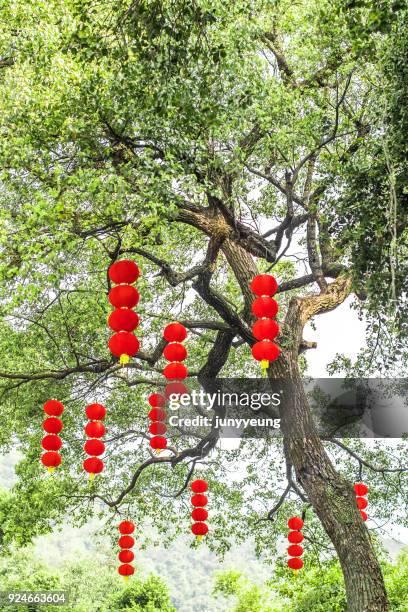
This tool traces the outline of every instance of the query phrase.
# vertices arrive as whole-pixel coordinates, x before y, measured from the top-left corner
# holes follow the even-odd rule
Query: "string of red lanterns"
[[[304,561],[300,558],[303,554],[304,550],[300,544],[304,538],[303,533],[301,532],[304,522],[300,517],[290,517],[288,521],[289,532],[287,537],[290,545],[287,550],[289,557],[287,563],[288,567],[296,572],[304,566]]]
[[[43,407],[45,413],[47,417],[43,422],[43,429],[46,433],[42,440],[42,448],[46,451],[41,457],[42,464],[46,467],[49,472],[53,472],[61,463],[62,459],[58,451],[62,448],[62,441],[58,434],[60,433],[63,428],[62,420],[58,418],[64,412],[64,407],[62,403],[54,399],[51,399],[46,401]]]
[[[254,277],[250,285],[251,291],[257,296],[252,305],[252,313],[259,319],[252,325],[252,332],[257,341],[252,347],[252,355],[260,364],[263,371],[269,367],[269,362],[274,361],[280,356],[280,347],[272,341],[279,335],[279,326],[274,318],[278,311],[278,304],[272,297],[276,293],[278,286],[276,279],[272,275],[266,274],[261,274]]]
[[[191,498],[191,502],[194,507],[191,516],[194,522],[191,527],[191,531],[196,537],[199,542],[208,532],[209,528],[205,521],[208,517],[208,512],[205,508],[208,502],[208,498],[204,494],[208,489],[208,484],[205,480],[197,479],[191,483],[191,489],[194,494]]]
[[[83,463],[83,468],[89,475],[90,480],[94,479],[95,475],[102,472],[104,468],[104,463],[99,457],[105,452],[105,444],[100,439],[105,433],[105,426],[101,421],[103,420],[106,414],[106,408],[102,405],[98,403],[87,405],[86,410],[86,415],[89,421],[85,427],[85,433],[90,439],[86,440],[84,447],[85,454],[91,455]]]
[[[131,535],[135,529],[135,524],[131,521],[127,520],[121,522],[118,527],[121,536],[119,537],[118,544],[121,549],[118,555],[118,558],[121,564],[118,568],[118,573],[124,577],[125,581],[128,580],[129,576],[133,575],[135,570],[133,565],[131,563],[135,557],[132,549],[135,543],[134,539]]]
[[[148,417],[151,422],[149,426],[149,432],[152,436],[149,441],[150,447],[158,453],[167,447],[167,439],[164,434],[166,433],[167,429],[165,422],[167,415],[166,411],[162,408],[166,405],[166,399],[163,395],[156,393],[149,395],[148,401],[151,407]]]
[[[110,315],[108,321],[108,326],[115,332],[108,341],[108,345],[109,349],[114,356],[118,357],[121,364],[124,365],[138,352],[140,344],[137,338],[133,332],[137,327],[140,320],[138,314],[132,309],[138,304],[140,296],[138,291],[133,285],[139,277],[140,273],[138,266],[133,260],[120,260],[113,263],[108,270],[108,274],[111,281],[116,285],[110,291],[108,297],[111,304],[115,309]]]
[[[366,498],[369,490],[368,486],[363,483],[355,483],[354,486],[354,490],[356,494],[356,502],[359,509],[363,521],[367,521],[368,517],[367,513],[365,511],[368,505],[368,501]]]

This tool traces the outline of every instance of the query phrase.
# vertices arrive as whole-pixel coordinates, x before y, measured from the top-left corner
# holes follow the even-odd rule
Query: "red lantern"
[[[261,318],[265,317],[272,318],[276,316],[278,312],[279,308],[278,304],[274,298],[268,297],[259,297],[254,300],[251,308],[252,312],[257,318]]]
[[[252,328],[253,334],[256,339],[261,340],[273,340],[279,333],[279,326],[277,322],[273,319],[267,318],[262,318],[255,322]]]
[[[296,557],[298,557],[302,555],[304,551],[303,547],[299,545],[294,544],[294,545],[289,546],[287,550],[289,556]]]
[[[58,451],[62,446],[62,441],[59,436],[54,434],[49,434],[51,435],[46,435],[42,440],[42,448],[48,451]]]
[[[302,542],[304,538],[303,534],[299,531],[290,531],[288,535],[288,540],[289,542],[294,544],[298,544]]]
[[[128,549],[133,547],[135,543],[135,541],[133,537],[129,535],[123,535],[119,538],[118,543],[119,547],[124,549]]]
[[[187,388],[183,383],[179,382],[173,382],[166,385],[165,390],[165,395],[167,399],[171,396],[178,396],[189,393]]]
[[[118,556],[119,560],[123,563],[129,563],[133,560],[135,555],[132,551],[127,549],[124,549],[119,552]]]
[[[159,408],[153,408],[153,409],[149,411],[148,416],[150,420],[155,421],[163,421],[167,418],[167,413],[163,410]]]
[[[270,361],[274,361],[278,358],[280,354],[280,350],[278,346],[274,343],[268,340],[263,340],[256,343],[252,346],[252,355],[256,360],[261,362],[261,367],[264,369],[268,367]]]
[[[368,505],[368,500],[363,497],[358,497],[356,498],[357,506],[360,510],[364,510]]]
[[[192,511],[191,516],[194,521],[205,521],[208,517],[208,511],[205,509],[201,507],[197,507]]]
[[[208,484],[205,480],[199,479],[197,479],[191,483],[191,488],[194,493],[203,493],[207,491],[208,489]]]
[[[48,471],[52,472],[53,470],[61,464],[61,457],[58,452],[52,451],[48,451],[41,456],[41,461],[45,467],[47,467]]]
[[[93,438],[102,438],[105,433],[105,427],[101,421],[90,421],[85,427],[85,433],[88,437]]]
[[[148,400],[149,404],[153,407],[162,407],[164,406],[166,402],[166,398],[162,395],[155,393],[149,396]]]
[[[191,497],[191,502],[193,506],[203,507],[203,506],[207,505],[208,501],[208,499],[205,495],[201,494],[196,494]]]
[[[181,324],[177,322],[173,322],[166,326],[164,330],[163,335],[164,339],[168,342],[182,342],[186,339],[187,335],[187,331],[185,327]]]
[[[83,463],[83,467],[86,472],[89,473],[91,478],[96,474],[100,473],[103,471],[104,465],[103,461],[97,457],[88,457]]]
[[[105,451],[105,445],[101,440],[97,439],[90,439],[85,442],[84,448],[85,452],[89,455],[96,456],[102,455]]]
[[[44,411],[47,415],[52,416],[58,417],[59,416],[63,413],[64,409],[64,407],[62,403],[54,399],[52,399],[45,402],[44,407]]]
[[[131,284],[137,281],[140,274],[139,268],[135,262],[131,260],[124,259],[114,262],[110,267],[108,273],[111,281],[116,284],[121,284],[126,283]]]
[[[209,529],[206,523],[202,522],[196,522],[192,524],[191,529],[192,533],[197,536],[203,536],[207,534],[209,530]]]
[[[163,354],[166,360],[171,362],[175,361],[180,362],[187,358],[187,351],[185,347],[180,343],[175,342],[167,345],[166,346],[163,351]]]
[[[45,419],[43,423],[43,429],[48,433],[52,434],[56,434],[60,433],[63,428],[63,424],[61,420],[55,417],[50,417],[46,419]]]
[[[134,574],[134,570],[135,571],[133,566],[129,564],[123,564],[118,567],[118,572],[120,575],[125,577],[125,579]]]
[[[164,423],[160,422],[154,422],[150,424],[149,428],[149,432],[153,435],[158,435],[160,436],[166,433],[167,429],[166,425]]]
[[[109,339],[108,343],[109,349],[113,355],[119,358],[121,364],[125,364],[129,362],[129,357],[136,355],[139,349],[139,341],[133,333],[123,331],[115,334]]]
[[[296,571],[300,569],[304,566],[304,563],[302,559],[295,557],[293,558],[289,558],[287,562],[289,568]]]
[[[304,524],[303,520],[299,517],[293,517],[288,520],[288,525],[289,529],[294,530],[301,530]]]
[[[367,521],[368,517],[367,513],[362,510],[360,510],[360,514],[363,521]]]
[[[152,449],[157,450],[162,450],[166,448],[167,448],[167,440],[165,437],[159,436],[155,436],[151,438],[149,442]]]
[[[167,365],[163,370],[163,374],[166,378],[171,380],[178,379],[183,379],[187,377],[188,371],[185,365],[181,363],[177,362],[172,362]]]
[[[113,311],[110,315],[108,319],[108,326],[113,330],[117,332],[122,331],[132,332],[138,326],[140,319],[137,313],[132,310],[128,308],[121,308]]]
[[[103,420],[106,414],[106,408],[102,405],[98,403],[94,403],[89,405],[86,407],[86,416],[91,420]]]
[[[357,483],[354,485],[354,489],[357,496],[366,496],[369,490],[368,486],[363,483]]]
[[[140,296],[136,288],[130,285],[117,285],[111,289],[108,295],[108,298],[111,304],[116,308],[132,308],[138,304]]]
[[[133,533],[135,529],[135,524],[131,521],[125,520],[120,523],[118,527],[119,531],[122,535],[128,535]]]
[[[276,279],[272,275],[266,274],[260,274],[255,276],[250,285],[251,291],[258,296],[272,296],[277,292],[278,286]]]

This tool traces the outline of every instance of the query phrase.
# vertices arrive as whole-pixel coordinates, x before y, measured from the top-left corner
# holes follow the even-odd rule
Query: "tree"
[[[373,279],[392,289],[395,300],[403,298],[405,278],[395,274],[394,258],[405,259],[406,216],[400,210],[394,215],[391,264],[378,270],[375,245],[389,245],[389,224],[366,225],[359,214],[358,197],[351,216],[346,201],[357,194],[355,166],[371,164],[373,150],[387,126],[377,108],[377,96],[388,82],[381,58],[392,43],[395,24],[391,3],[383,3],[379,22],[371,3],[289,2],[171,2],[160,0],[38,3],[22,0],[5,4],[1,37],[2,221],[2,309],[5,317],[1,325],[3,444],[18,436],[24,452],[9,520],[19,527],[6,531],[4,541],[26,542],[69,513],[80,522],[102,503],[113,511],[107,529],[117,513],[131,511],[138,519],[150,514],[168,538],[183,528],[174,520],[184,508],[180,497],[198,465],[207,462],[215,508],[212,547],[224,550],[230,534],[238,539],[252,532],[261,545],[273,550],[273,534],[283,527],[282,508],[293,509],[294,497],[312,508],[322,527],[316,526],[318,539],[328,536],[340,560],[351,612],[388,610],[383,577],[367,530],[357,510],[350,479],[364,468],[378,491],[377,506],[392,516],[392,501],[407,502],[399,482],[407,467],[381,447],[373,455],[357,441],[346,444],[318,438],[299,369],[306,351],[315,347],[303,338],[304,325],[320,314],[334,310],[354,292],[373,319],[380,311]],[[283,462],[276,463],[276,443],[258,447],[253,440],[244,440],[238,453],[219,453],[214,432],[203,438],[174,434],[175,455],[145,458],[145,410],[138,413],[130,406],[143,406],[143,389],[158,383],[161,327],[176,316],[191,330],[190,373],[201,381],[222,374],[256,373],[248,351],[252,343],[249,283],[258,270],[271,270],[280,277],[282,356],[269,370],[270,378],[290,379],[296,390],[295,401],[281,405],[283,447],[278,446]],[[134,256],[142,263],[142,349],[125,374],[107,352],[103,332],[107,310],[106,268],[124,254]],[[82,482],[77,458],[83,446],[79,428],[85,399],[96,395],[108,402],[110,413],[109,471],[90,489]],[[65,431],[64,467],[60,479],[44,479],[38,463],[41,403],[51,395],[69,402]],[[228,466],[238,458],[247,464],[247,477],[235,491],[222,485]],[[404,343],[405,320],[395,326],[395,312],[380,312],[393,337]],[[362,267],[357,246],[368,244],[365,263]],[[290,246],[296,243],[301,250],[302,271]],[[365,372],[373,371],[369,357],[361,364]],[[172,507],[156,493],[175,497]]]

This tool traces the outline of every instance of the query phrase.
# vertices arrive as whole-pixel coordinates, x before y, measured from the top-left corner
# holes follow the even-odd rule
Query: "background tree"
[[[406,262],[406,214],[397,197],[405,175],[394,172],[394,149],[382,146],[390,179],[376,199],[374,155],[398,115],[383,104],[398,72],[389,53],[396,28],[403,29],[405,8],[385,1],[378,10],[369,2],[217,2],[175,3],[162,0],[39,3],[23,0],[3,5],[1,40],[1,189],[2,315],[0,343],[2,359],[2,443],[7,449],[16,439],[24,452],[4,529],[4,545],[13,540],[24,544],[69,514],[80,524],[93,512],[112,511],[106,528],[117,523],[117,515],[130,511],[137,520],[151,515],[166,539],[187,527],[173,518],[189,512],[181,494],[196,468],[205,464],[214,506],[210,545],[220,551],[253,532],[259,546],[274,551],[274,538],[285,522],[281,507],[291,511],[296,498],[306,508],[313,541],[331,542],[341,563],[350,611],[388,610],[383,578],[369,534],[358,513],[350,480],[364,473],[373,488],[373,508],[390,517],[407,502],[402,480],[406,465],[381,445],[369,451],[357,441],[346,444],[318,438],[301,381],[302,352],[315,346],[303,338],[303,328],[318,315],[336,308],[353,293],[362,301],[360,306],[387,331],[384,340],[372,324],[370,335],[374,357],[361,360],[360,371],[371,372],[388,341],[406,348],[404,298],[406,275],[398,273],[396,262]],[[171,432],[176,454],[147,458],[145,392],[160,381],[161,328],[176,316],[191,330],[190,375],[199,378],[257,373],[249,352],[252,343],[249,282],[258,271],[272,270],[279,277],[283,352],[268,376],[290,378],[296,388],[295,402],[281,406],[283,445],[244,440],[238,452],[221,452],[214,433],[202,438]],[[142,265],[142,351],[124,372],[106,349],[107,266],[122,255],[135,256]],[[90,490],[84,481],[78,459],[83,445],[82,420],[84,401],[100,399],[109,405],[108,470]],[[45,479],[38,461],[42,401],[54,395],[66,403],[64,467],[58,479]],[[373,179],[371,196],[379,211],[366,208],[367,186],[354,170],[364,168]],[[247,475],[234,487],[227,471],[239,460]]]

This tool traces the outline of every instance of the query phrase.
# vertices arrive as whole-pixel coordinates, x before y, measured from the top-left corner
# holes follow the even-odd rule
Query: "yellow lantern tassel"
[[[197,535],[196,538],[197,542],[201,542],[203,538],[203,535]]]
[[[49,473],[53,473],[55,471],[55,467],[51,466],[46,468]]]
[[[261,368],[263,376],[266,376],[267,374],[267,372],[266,371],[269,366],[269,361],[265,359],[262,359],[260,363]]]
[[[91,483],[95,478],[95,473],[91,473],[93,472],[89,473],[89,482]]]
[[[122,367],[129,363],[130,359],[129,355],[125,354],[120,355],[120,357],[119,361],[122,366]]]
[[[127,583],[129,579],[129,577],[130,576],[126,575],[124,577],[123,575],[124,582]]]
[[[158,448],[156,449],[154,449],[154,451],[156,455],[160,455],[162,449]]]
[[[298,570],[295,569],[291,571],[293,571],[293,577],[296,578],[297,578],[298,574]]]

